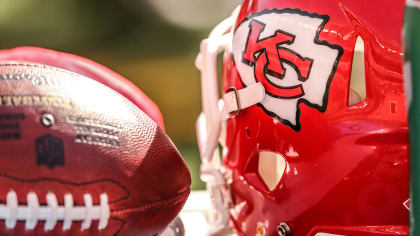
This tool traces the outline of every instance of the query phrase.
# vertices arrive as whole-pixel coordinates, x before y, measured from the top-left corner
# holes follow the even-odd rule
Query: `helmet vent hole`
[[[393,114],[397,113],[397,103],[395,102],[391,102],[390,105],[390,109],[391,113],[395,113]]]
[[[247,137],[250,138],[251,138],[251,132],[247,126],[245,129]]]
[[[366,90],[365,67],[365,58],[364,51],[365,45],[363,39],[359,36],[358,36],[355,43],[352,65],[349,94],[348,97],[348,106],[352,106],[357,104],[365,100],[366,96]]]

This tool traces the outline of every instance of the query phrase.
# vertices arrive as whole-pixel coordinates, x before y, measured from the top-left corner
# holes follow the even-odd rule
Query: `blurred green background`
[[[194,66],[194,60],[199,48],[200,42],[218,22],[230,15],[231,11],[239,4],[239,0],[73,0],[69,1],[47,0],[40,1],[28,0],[0,0],[0,49],[6,49],[21,46],[35,46],[67,52],[90,58],[112,69],[133,82],[158,104],[165,119],[166,130],[180,151],[190,168],[193,178],[192,189],[201,189],[205,186],[199,179],[199,157],[195,133],[195,121],[201,110],[200,85],[199,73]]]

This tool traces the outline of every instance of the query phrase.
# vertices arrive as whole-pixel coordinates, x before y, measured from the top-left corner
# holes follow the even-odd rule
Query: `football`
[[[0,235],[159,235],[181,210],[189,194],[191,179],[185,163],[173,143],[165,133],[159,119],[160,114],[155,107],[140,99],[136,103],[136,98],[123,89],[115,89],[119,82],[107,82],[65,69],[30,60],[23,61],[19,58],[6,58],[0,57]],[[148,114],[152,114],[154,119],[150,118]]]

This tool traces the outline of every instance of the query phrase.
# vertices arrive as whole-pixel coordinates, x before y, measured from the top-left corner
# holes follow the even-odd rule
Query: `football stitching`
[[[34,230],[40,220],[44,222],[44,231],[48,231],[53,230],[56,226],[57,222],[63,222],[62,230],[65,231],[70,230],[73,221],[82,221],[81,230],[83,231],[91,228],[92,221],[99,220],[98,229],[99,231],[106,228],[110,216],[110,212],[108,202],[108,197],[106,193],[102,193],[100,196],[100,205],[93,205],[92,196],[88,193],[84,194],[84,206],[74,206],[73,198],[70,193],[65,194],[64,199],[64,205],[59,205],[55,193],[49,192],[46,196],[47,205],[40,205],[37,194],[31,191],[27,195],[27,205],[18,205],[17,194],[11,189],[7,195],[6,202],[4,205],[0,204],[1,213],[0,215],[0,219],[5,221],[6,229],[14,229],[18,221],[25,221],[25,230]]]
[[[54,182],[66,185],[69,185],[79,187],[96,184],[99,183],[109,182],[114,184],[118,186],[122,189],[123,189],[126,194],[125,196],[109,202],[109,204],[113,204],[122,201],[127,200],[130,196],[130,194],[127,188],[118,182],[114,180],[110,179],[101,179],[87,182],[79,183],[71,182],[53,178],[45,178],[27,179],[16,177],[8,174],[2,173],[0,173],[0,177],[8,178],[19,182],[27,183],[48,182]],[[5,203],[4,202],[0,200],[1,203]]]

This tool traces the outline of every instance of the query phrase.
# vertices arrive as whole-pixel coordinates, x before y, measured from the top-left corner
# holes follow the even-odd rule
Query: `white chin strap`
[[[225,121],[239,114],[241,110],[261,102],[264,98],[265,92],[263,85],[259,82],[241,89],[231,88],[224,94],[222,101],[220,98],[217,68],[217,55],[225,50],[231,50],[232,36],[233,35],[232,28],[235,22],[236,16],[239,11],[239,6],[232,16],[218,24],[210,34],[208,39],[203,40],[200,47],[200,52],[196,60],[196,67],[200,70],[201,74],[202,101],[203,111],[199,117],[196,125],[198,142],[202,161],[201,172],[201,178],[206,184],[212,200],[212,204],[215,211],[210,213],[209,217],[210,223],[210,230],[207,235],[215,235],[227,229],[229,225],[229,220],[230,216],[229,211],[231,205],[229,184],[230,180],[229,173],[220,168],[220,156],[218,147],[219,143],[223,146],[223,141],[224,134],[222,127]]]
[[[252,85],[239,90],[232,88],[232,91],[227,92],[223,97],[224,104],[222,112],[223,119],[225,120],[230,118],[230,114],[239,114],[240,110],[247,108],[260,102],[264,99],[265,94],[265,90],[262,84],[259,82]]]

